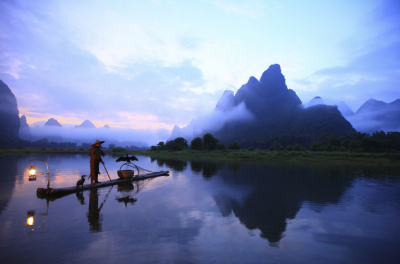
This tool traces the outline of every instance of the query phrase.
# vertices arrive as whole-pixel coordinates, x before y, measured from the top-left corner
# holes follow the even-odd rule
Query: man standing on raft
[[[104,164],[102,160],[101,156],[105,156],[105,154],[100,148],[102,143],[106,141],[102,141],[96,140],[89,151],[88,155],[90,156],[90,174],[89,178],[91,179],[91,185],[95,184],[96,183],[100,183],[98,180],[98,174],[100,174],[99,169],[99,164],[100,162]]]

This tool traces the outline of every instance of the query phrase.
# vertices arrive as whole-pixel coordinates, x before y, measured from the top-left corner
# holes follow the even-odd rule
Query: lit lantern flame
[[[27,225],[29,226],[33,226],[34,222],[34,217],[32,216],[28,216],[27,221]]]
[[[29,212],[28,210],[27,217],[27,226],[33,226],[34,223],[34,219],[35,211],[31,210]]]
[[[33,167],[35,166],[30,166],[29,172],[30,176],[35,176],[36,172],[35,168]]]

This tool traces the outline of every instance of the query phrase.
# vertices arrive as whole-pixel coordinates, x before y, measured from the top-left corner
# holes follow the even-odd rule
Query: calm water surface
[[[316,263],[400,263],[400,170],[380,167],[367,167],[313,164],[240,162],[157,159],[139,156],[138,165],[153,171],[170,170],[170,176],[156,178],[150,181],[85,191],[51,200],[41,199],[36,196],[36,188],[46,186],[47,178],[40,175],[36,181],[28,181],[29,156],[0,157],[0,263],[82,263],[87,261],[101,263]],[[39,157],[49,162],[51,188],[73,186],[82,174],[89,175],[89,157],[85,155],[47,155]],[[115,178],[120,165],[110,156],[106,156],[105,161],[111,177]],[[33,226],[27,226],[27,211],[35,211]],[[106,181],[106,175],[101,167],[100,181]],[[46,165],[36,162],[36,166],[44,172]]]

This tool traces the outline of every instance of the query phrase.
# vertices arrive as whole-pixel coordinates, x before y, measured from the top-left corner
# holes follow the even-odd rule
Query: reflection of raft
[[[75,187],[77,186],[62,188],[52,188],[48,189],[40,188],[37,189],[37,194],[45,196],[60,195],[71,193],[74,193],[89,189],[98,188],[114,185],[117,185],[121,183],[125,183],[135,181],[151,178],[161,176],[169,176],[169,171],[162,171],[158,172],[154,172],[136,176],[130,179],[113,179],[112,181],[113,183],[109,182],[109,181],[96,184],[92,185],[88,184],[81,187]]]

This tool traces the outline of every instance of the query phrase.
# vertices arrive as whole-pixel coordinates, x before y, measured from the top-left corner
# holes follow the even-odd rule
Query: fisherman
[[[102,160],[101,156],[105,156],[105,154],[100,148],[102,143],[106,141],[102,141],[96,140],[94,144],[92,144],[92,146],[88,154],[90,157],[90,174],[89,178],[91,179],[91,185],[95,184],[96,183],[100,183],[98,180],[98,174],[100,174],[99,169],[99,164],[100,162],[104,164]]]

